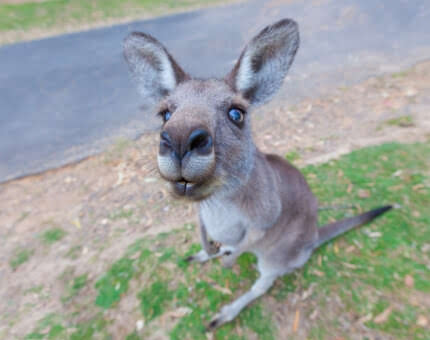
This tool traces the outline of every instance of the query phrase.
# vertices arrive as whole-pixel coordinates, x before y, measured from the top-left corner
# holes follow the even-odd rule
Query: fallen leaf
[[[302,295],[301,299],[304,300],[305,300],[310,296],[312,295],[315,285],[315,283],[312,283],[309,289],[305,290]]]
[[[144,325],[144,321],[142,320],[138,320],[136,323],[136,330],[139,332],[143,329]]]
[[[324,273],[318,270],[314,269],[313,269],[312,273],[317,276],[322,277],[324,276]]]
[[[75,180],[77,179],[69,176],[65,178],[64,181],[65,183],[69,183],[77,181]]]
[[[412,276],[410,275],[406,275],[404,279],[405,285],[410,288],[412,288],[414,285],[414,280]]]
[[[417,321],[417,325],[422,327],[426,327],[428,325],[428,321],[426,317],[422,315],[419,315]]]
[[[358,321],[359,324],[363,324],[371,320],[373,316],[371,313],[368,314],[360,318]]]
[[[347,253],[353,252],[355,250],[355,246],[354,245],[350,245],[352,246],[347,247],[345,251]]]
[[[429,251],[430,251],[430,243],[428,243],[424,244],[421,248],[421,251],[425,253]]]
[[[238,326],[237,326],[235,330],[236,330],[237,337],[238,336],[241,338],[243,338],[243,332],[244,334],[242,327]]]
[[[391,176],[395,177],[399,177],[403,172],[402,170],[398,170]]]
[[[71,222],[79,229],[81,228],[81,224],[79,219],[77,219],[79,218],[75,219]]]
[[[359,189],[358,192],[358,197],[361,198],[369,198],[370,196],[370,191],[365,189]]]
[[[165,267],[168,270],[173,272],[175,270],[176,266],[176,264],[171,262],[165,261],[167,262],[165,262],[162,264],[164,268]]]
[[[129,256],[130,259],[135,260],[139,258],[141,254],[138,252],[134,253],[133,255]]]
[[[118,172],[118,178],[116,183],[115,186],[118,186],[122,184],[124,176],[122,172]]]
[[[360,249],[364,248],[363,247],[360,242],[354,239],[353,241],[356,246]]]
[[[425,187],[421,182],[420,184],[415,185],[411,188],[415,191],[416,191]]]
[[[347,193],[351,193],[352,189],[353,189],[353,185],[350,183],[349,182],[347,189]]]
[[[377,324],[379,324],[383,323],[387,321],[392,311],[393,308],[394,307],[390,306],[381,313],[375,317],[373,321]]]
[[[212,288],[216,289],[218,291],[224,294],[231,295],[232,295],[232,293],[230,289],[228,287],[228,281],[227,283],[227,287],[223,287],[219,285],[213,281],[209,280],[205,280],[208,284],[212,286]]]
[[[224,294],[231,295],[232,295],[232,294],[231,290],[225,287],[222,287],[216,284],[211,286],[213,287],[211,288],[213,288]]]
[[[405,96],[410,97],[412,97],[416,95],[417,94],[417,90],[413,88],[409,88],[405,91],[404,95],[405,93]]]
[[[311,320],[315,320],[318,315],[318,311],[316,308],[311,314],[309,317]]]
[[[378,238],[382,236],[382,233],[380,232],[368,232],[367,235],[372,238]]]
[[[357,267],[358,266],[349,263],[343,262],[342,263],[343,265],[348,268],[352,269],[356,269]]]
[[[412,215],[415,217],[419,217],[422,215],[417,211],[416,210],[412,212]]]
[[[339,249],[337,244],[335,241],[333,248],[335,253],[338,254],[339,253]]]
[[[398,185],[397,185],[389,187],[388,188],[389,191],[397,191],[402,189],[405,187],[401,184],[400,184]]]
[[[168,316],[175,318],[181,318],[191,313],[192,312],[191,308],[185,307],[180,307],[172,311],[167,313]]]
[[[299,325],[300,317],[300,312],[297,308],[295,315],[295,317],[293,325],[293,332],[296,333],[298,329]]]

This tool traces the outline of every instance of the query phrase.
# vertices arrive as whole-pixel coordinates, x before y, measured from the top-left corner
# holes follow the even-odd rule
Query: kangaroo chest
[[[246,216],[243,215],[239,209],[230,203],[215,200],[205,202],[200,205],[200,215],[203,223],[210,238],[222,244],[234,246],[239,243],[244,236],[249,221]]]

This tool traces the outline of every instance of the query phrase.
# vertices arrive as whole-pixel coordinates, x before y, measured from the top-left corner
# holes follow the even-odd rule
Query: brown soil
[[[126,146],[116,144],[109,151],[76,164],[0,185],[0,236],[2,243],[0,250],[0,337],[7,339],[21,337],[31,331],[39,319],[50,313],[65,313],[70,307],[60,302],[65,288],[64,277],[72,272],[74,276],[87,272],[91,273],[89,280],[94,280],[124,253],[127,246],[142,236],[181,227],[185,222],[197,222],[194,208],[186,202],[173,200],[169,195],[167,187],[158,175],[155,166],[157,138],[155,133],[145,135],[141,139]],[[391,141],[410,142],[422,141],[430,139],[430,62],[425,62],[403,73],[370,79],[353,87],[334,90],[330,96],[303,101],[294,107],[287,107],[281,100],[253,118],[256,143],[264,151],[283,155],[294,150],[301,156],[294,164],[301,166],[311,163],[323,162],[363,146]],[[46,246],[39,235],[53,227],[60,227],[68,233],[61,241]],[[13,271],[8,263],[12,255],[19,248],[27,248],[34,252],[30,259]],[[136,320],[132,314],[117,315],[119,322],[109,328],[119,338],[127,332],[122,328],[127,323],[134,327]],[[277,306],[276,317],[291,327],[291,315],[284,310],[295,306]],[[389,125],[388,120],[409,115],[411,122]],[[42,292],[28,293],[29,289],[43,285]],[[127,301],[121,301],[121,311],[127,311]],[[89,298],[95,297],[91,287],[86,293]],[[126,212],[133,209],[133,216],[128,218]],[[300,323],[305,327],[310,320]],[[307,334],[303,328],[300,334]],[[287,313],[290,321],[285,321]],[[75,251],[79,256],[71,255]]]

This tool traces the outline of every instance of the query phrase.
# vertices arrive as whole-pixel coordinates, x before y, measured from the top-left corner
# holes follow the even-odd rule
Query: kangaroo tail
[[[392,208],[392,206],[388,205],[364,213],[357,216],[345,219],[329,224],[325,225],[319,229],[319,237],[317,241],[314,246],[314,250],[320,246],[326,242],[356,227],[364,224],[371,221],[377,217],[381,215]]]

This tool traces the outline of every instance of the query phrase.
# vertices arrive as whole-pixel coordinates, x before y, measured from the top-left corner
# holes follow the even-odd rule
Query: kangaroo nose
[[[185,157],[186,154],[193,151],[201,155],[206,155],[210,153],[212,149],[213,143],[212,138],[208,131],[200,128],[193,130],[184,144],[171,137],[167,131],[161,132],[160,137],[160,144],[159,153],[162,155],[173,152],[173,154],[176,158],[180,160]]]
[[[204,155],[210,153],[213,144],[212,138],[207,130],[201,129],[197,129],[192,131],[188,138],[187,143],[185,150],[184,155],[188,152],[195,151],[199,154]]]
[[[173,151],[177,158],[179,158],[179,156],[177,153],[174,143],[173,143],[171,138],[167,132],[166,131],[162,131],[160,135],[160,145],[159,150],[160,154],[166,154],[169,152]]]

